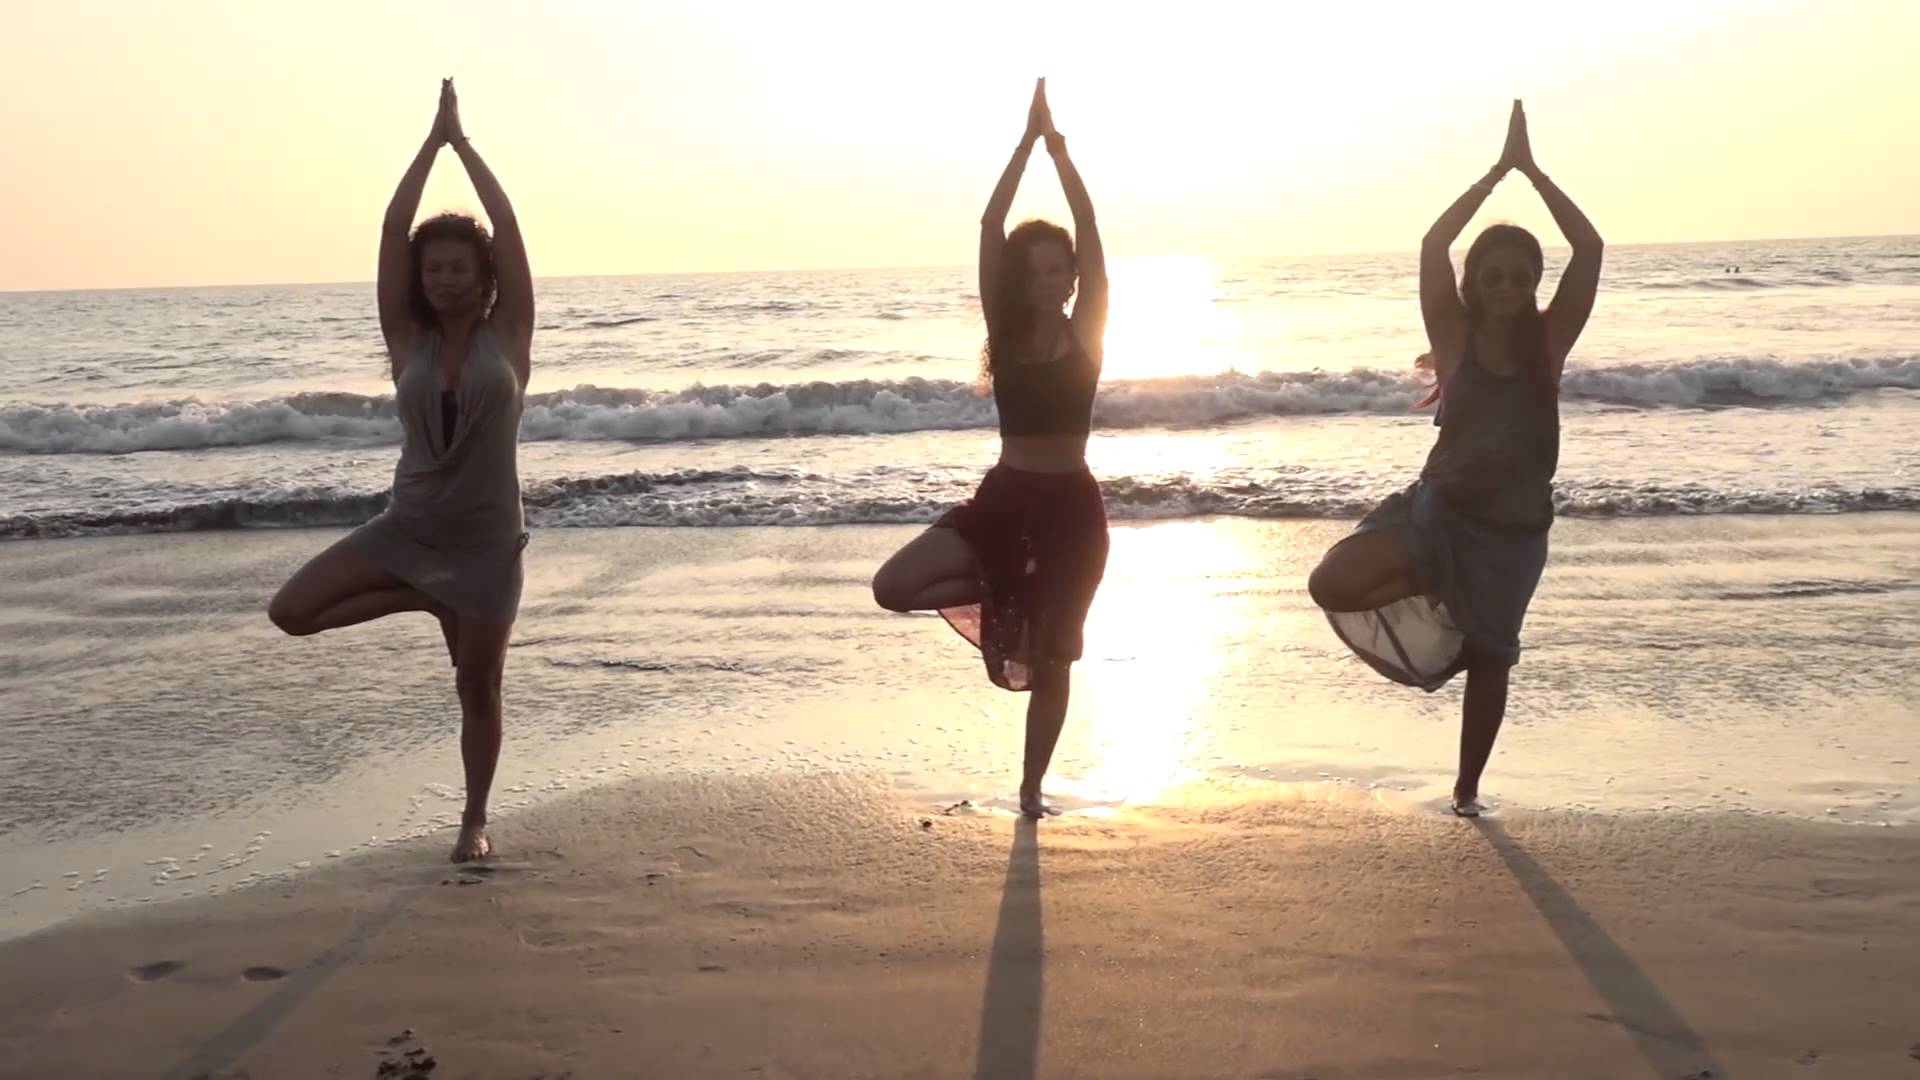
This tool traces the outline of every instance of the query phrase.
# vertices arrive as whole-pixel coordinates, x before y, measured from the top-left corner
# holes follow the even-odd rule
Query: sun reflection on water
[[[1251,358],[1243,352],[1247,340],[1230,308],[1221,305],[1217,268],[1211,260],[1196,256],[1164,256],[1113,260],[1110,266],[1112,302],[1105,342],[1105,379],[1143,379],[1218,373],[1229,370],[1249,370]]]
[[[1088,700],[1086,714],[1093,726],[1088,766],[1069,782],[1073,795],[1097,805],[1146,802],[1206,775],[1197,761],[1213,738],[1204,709],[1230,659],[1225,643],[1241,629],[1255,598],[1235,588],[1235,582],[1254,569],[1258,555],[1233,531],[1203,521],[1161,524],[1149,529],[1115,529],[1108,573],[1087,625],[1086,660],[1079,668],[1076,691]]]

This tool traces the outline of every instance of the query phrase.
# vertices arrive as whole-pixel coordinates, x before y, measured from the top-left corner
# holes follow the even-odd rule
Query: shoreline
[[[453,821],[460,802],[457,705],[432,620],[402,617],[304,641],[278,635],[260,613],[271,590],[336,531],[270,531],[0,544],[0,575],[17,583],[0,606],[13,648],[0,680],[0,724],[15,765],[0,774],[0,939],[89,910],[226,890],[237,880],[313,868]],[[1528,647],[1486,789],[1496,808],[1687,816],[1728,812],[1907,827],[1920,822],[1920,767],[1911,751],[1917,692],[1902,657],[1916,654],[1900,584],[1919,574],[1920,514],[1807,519],[1565,523],[1526,634]],[[930,811],[954,803],[1011,807],[1022,700],[987,685],[975,657],[935,615],[895,616],[870,605],[866,578],[912,527],[554,530],[541,535],[509,661],[507,741],[493,807],[503,817],[587,787],[654,775],[877,775]],[[1218,520],[1119,525],[1048,792],[1075,817],[1158,810],[1185,784],[1270,791],[1332,781],[1416,808],[1438,809],[1451,782],[1459,688],[1428,696],[1387,684],[1345,653],[1300,589],[1308,568],[1344,523]]]
[[[1920,939],[1920,833],[1693,815],[1635,820],[1562,813],[1521,813],[1469,822],[1393,808],[1325,787],[1020,824],[1000,814],[921,814],[882,782],[862,777],[643,778],[570,796],[498,824],[499,858],[475,871],[449,867],[437,841],[367,853],[272,886],[71,922],[0,947],[0,1075],[365,1075],[405,1027],[450,1076],[1151,1076],[1410,1077],[1465,1071],[1485,1076],[1774,1075],[1816,1063],[1835,1075],[1900,1075],[1920,1034],[1908,1006],[1920,993],[1909,942]]]

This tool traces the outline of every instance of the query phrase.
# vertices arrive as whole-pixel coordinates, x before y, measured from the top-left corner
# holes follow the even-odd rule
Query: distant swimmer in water
[[[460,863],[489,855],[486,809],[502,741],[501,688],[504,659],[523,588],[522,550],[527,542],[517,470],[518,432],[528,377],[535,308],[528,258],[516,216],[502,188],[463,132],[452,82],[445,79],[434,124],[386,209],[379,246],[377,300],[404,441],[386,511],[301,566],[270,601],[269,618],[289,635],[305,636],[412,610],[437,618],[453,665],[460,710],[467,801],[451,859]],[[442,214],[409,231],[436,156],[450,145],[461,160],[495,231],[492,236],[472,217]]]
[[[1071,665],[1081,657],[1084,620],[1105,571],[1109,539],[1101,489],[1085,463],[1092,408],[1101,373],[1108,302],[1107,273],[1090,197],[1053,124],[1042,79],[1036,85],[1026,129],[982,217],[978,265],[979,288],[986,328],[984,367],[999,412],[1000,456],[971,499],[953,508],[884,563],[871,582],[876,603],[892,611],[937,610],[981,652],[990,681],[1006,690],[1029,691],[1020,808],[1030,818],[1050,814],[1040,790],[1068,710]],[[1044,221],[1026,221],[1007,235],[1004,225],[1034,142],[1045,140],[1073,217],[1074,233]]]
[[[1560,434],[1557,403],[1563,367],[1593,308],[1602,261],[1603,241],[1586,217],[1533,162],[1523,108],[1515,101],[1504,151],[1495,167],[1454,202],[1425,235],[1420,259],[1420,304],[1431,350],[1421,361],[1437,375],[1434,391],[1419,404],[1439,403],[1434,425],[1441,428],[1418,482],[1387,499],[1327,553],[1308,581],[1309,592],[1353,652],[1390,679],[1431,692],[1466,671],[1458,770],[1450,806],[1463,817],[1481,813],[1479,784],[1504,717],[1511,668],[1519,659],[1521,625],[1547,560]],[[1536,238],[1514,225],[1493,225],[1481,233],[1466,253],[1463,283],[1457,286],[1449,248],[1496,185],[1512,170],[1532,180],[1573,251],[1547,310],[1536,307],[1544,256]]]

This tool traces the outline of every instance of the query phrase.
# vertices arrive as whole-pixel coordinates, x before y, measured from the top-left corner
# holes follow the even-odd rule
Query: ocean
[[[994,454],[994,409],[977,384],[980,324],[971,273],[961,269],[544,280],[532,383],[523,428],[523,477],[532,527],[922,523],[965,494]],[[356,523],[379,511],[400,437],[367,284],[0,295],[0,538]],[[1920,450],[1907,434],[1920,410],[1920,238],[1614,248],[1609,253],[1597,309],[1567,373],[1561,513],[1589,516],[1920,509]],[[1423,389],[1411,362],[1424,349],[1411,255],[1224,262],[1193,258],[1115,260],[1108,363],[1089,457],[1116,519],[1351,516],[1410,478],[1431,439],[1430,417],[1410,411]]]

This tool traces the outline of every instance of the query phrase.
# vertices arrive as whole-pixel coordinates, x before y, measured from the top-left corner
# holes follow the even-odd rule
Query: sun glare
[[[1123,529],[1113,532],[1109,570],[1088,623],[1085,661],[1075,691],[1088,698],[1087,718],[1097,726],[1090,766],[1070,784],[1056,785],[1096,804],[1140,803],[1202,776],[1195,760],[1211,737],[1204,708],[1232,651],[1223,646],[1224,635],[1246,618],[1248,601],[1219,589],[1253,563],[1256,554],[1213,522],[1164,523],[1151,529]]]
[[[1141,379],[1217,373],[1246,364],[1238,344],[1242,339],[1235,319],[1218,301],[1217,270],[1211,260],[1202,257],[1170,256],[1111,260],[1110,269],[1112,309],[1105,337],[1105,379]]]

